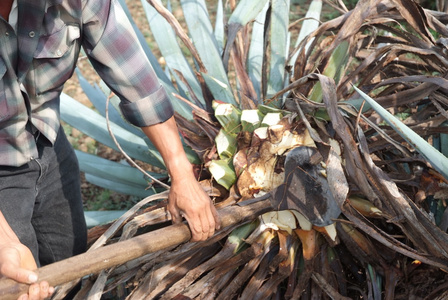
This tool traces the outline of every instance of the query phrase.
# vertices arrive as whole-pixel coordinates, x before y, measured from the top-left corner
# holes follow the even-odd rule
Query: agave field
[[[179,131],[187,153],[203,186],[213,199],[218,210],[237,213],[243,209],[250,212],[242,220],[228,224],[208,241],[197,243],[179,243],[83,278],[83,287],[75,299],[423,299],[448,299],[448,139],[446,122],[448,118],[448,30],[444,2],[437,3],[439,11],[426,9],[412,0],[360,0],[351,11],[340,1],[311,0],[305,15],[291,18],[292,3],[284,0],[217,0],[212,10],[204,0],[174,0],[183,12],[182,23],[171,12],[172,3],[156,0],[141,1],[160,56],[156,58],[136,25],[136,33],[149,59],[175,107]],[[126,123],[117,108],[118,100],[105,85],[92,86],[79,74],[79,81],[96,110],[90,109],[64,94],[60,112],[64,121],[96,140],[129,156],[128,163],[114,162],[77,150],[81,168],[89,182],[143,199],[116,221],[90,230],[91,251],[169,226],[170,218],[165,209],[168,179],[163,172],[141,172],[130,160],[164,169],[162,158],[140,130]],[[319,20],[323,6],[338,11],[338,17],[324,22]],[[54,299],[60,299],[73,283],[61,285]]]

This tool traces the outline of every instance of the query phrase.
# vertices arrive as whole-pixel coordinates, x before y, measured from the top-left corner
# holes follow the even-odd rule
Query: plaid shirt
[[[121,99],[121,110],[128,121],[137,126],[147,126],[166,121],[173,115],[173,109],[165,91],[161,86],[134,33],[131,25],[117,0],[18,0],[18,16],[17,31],[7,22],[0,17],[0,166],[21,166],[38,155],[33,134],[29,128],[35,128],[51,142],[55,141],[60,122],[59,113],[59,97],[65,82],[72,76],[80,50],[82,46],[99,75]]]

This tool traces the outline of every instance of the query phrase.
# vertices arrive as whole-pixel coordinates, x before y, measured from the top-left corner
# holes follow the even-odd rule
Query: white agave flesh
[[[334,242],[336,242],[336,238],[337,234],[335,225],[334,223],[329,225],[324,227],[324,228],[326,232],[328,237]]]
[[[300,146],[308,146],[315,147],[315,144],[310,135],[308,130],[306,128],[301,134],[293,133],[289,130],[285,130],[281,139],[279,143],[273,144],[269,150],[271,154],[278,155],[283,155],[287,151],[293,148]]]
[[[308,231],[312,229],[312,225],[308,219],[302,214],[299,212],[295,210],[289,210],[293,213],[297,220],[301,229]]]
[[[286,231],[290,234],[292,233],[292,229],[294,229],[297,227],[296,223],[296,219],[292,212],[288,210],[277,211],[277,219],[279,223],[276,225],[281,229]]]
[[[252,132],[261,125],[261,121],[263,117],[263,116],[257,109],[253,109],[251,110],[243,110],[241,114],[241,120],[242,128],[245,132],[246,131]]]
[[[278,230],[280,229],[286,231],[290,234],[292,233],[292,230],[296,228],[296,220],[292,212],[288,210],[285,210],[281,211],[274,211],[266,213],[261,216],[261,218],[267,228],[270,228],[274,230]]]
[[[294,147],[296,147],[302,145],[303,138],[299,135],[291,133],[289,130],[285,130],[281,139],[279,143],[273,144],[271,144],[270,152],[271,154],[280,155],[284,154],[286,151]]]
[[[284,125],[278,124],[277,125],[273,125],[268,127],[268,138],[271,143],[275,144],[280,143],[283,137],[283,134],[285,130]]]
[[[279,230],[279,229],[277,225],[274,220],[275,220],[276,216],[276,212],[274,211],[270,211],[272,212],[268,212],[262,215],[261,216],[262,224],[267,228],[269,228],[275,230]]]
[[[264,140],[267,139],[268,135],[268,131],[267,133],[268,128],[266,127],[260,127],[254,130],[254,135],[256,135],[260,140]]]
[[[232,113],[234,109],[234,107],[232,104],[228,103],[221,103],[215,102],[214,101],[213,106],[214,104],[215,114],[220,115],[228,115]]]
[[[243,198],[249,198],[253,197],[253,194],[260,191],[269,192],[284,182],[284,172],[279,173],[275,171],[277,156],[283,155],[286,152],[293,148],[304,145],[310,145],[314,146],[314,142],[310,136],[308,130],[306,130],[301,134],[292,133],[290,130],[284,130],[282,125],[273,125],[273,131],[279,130],[283,132],[280,143],[274,144],[268,139],[265,138],[269,136],[267,127],[261,127],[256,129],[254,133],[260,140],[264,140],[258,151],[259,157],[246,168],[238,178],[238,189]]]
[[[238,182],[239,191],[243,198],[251,198],[254,193],[266,192],[270,191],[278,186],[283,183],[284,179],[284,172],[280,173],[276,173],[274,170],[276,162],[276,156],[270,156],[266,158],[262,156],[247,167],[239,177]]]
[[[267,187],[272,185],[269,183],[272,181],[272,177],[274,173],[275,157],[272,157],[265,161],[258,160],[254,163],[250,165],[248,170],[251,175],[252,179],[254,180],[254,184],[253,188],[259,188],[263,190]]]
[[[267,113],[264,117],[262,121],[261,126],[265,127],[275,125],[279,123],[282,117],[282,114],[278,112],[274,112],[276,113]]]

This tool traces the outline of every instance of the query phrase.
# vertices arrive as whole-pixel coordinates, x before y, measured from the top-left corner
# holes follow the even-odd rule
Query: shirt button
[[[6,32],[5,35],[8,36],[9,36],[9,32]]]
[[[56,52],[57,57],[58,56],[62,56],[62,52],[59,48]]]
[[[29,37],[33,38],[35,36],[35,32],[34,31],[30,31],[29,33]]]

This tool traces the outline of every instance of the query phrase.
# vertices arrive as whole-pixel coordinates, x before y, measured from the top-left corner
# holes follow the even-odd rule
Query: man
[[[31,271],[37,267],[78,254],[85,251],[86,235],[80,192],[79,172],[75,155],[60,126],[59,113],[59,96],[65,82],[73,73],[81,46],[102,78],[121,99],[121,110],[128,121],[141,128],[161,153],[172,181],[169,197],[169,210],[175,222],[181,222],[181,213],[189,223],[193,241],[205,240],[219,228],[218,216],[212,202],[197,182],[182,147],[173,116],[173,110],[165,92],[161,87],[135,36],[129,23],[117,0],[1,0],[0,5],[0,239],[0,275],[22,282],[31,284],[27,295],[22,295],[21,299],[44,299],[54,291],[46,282],[39,282],[35,273]]]

